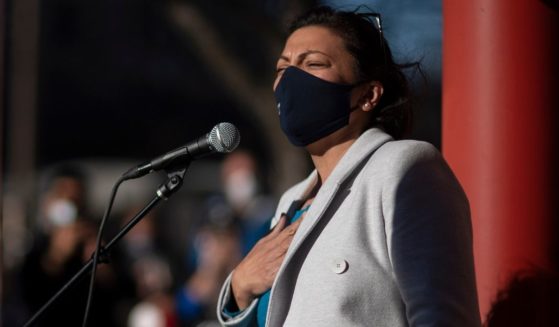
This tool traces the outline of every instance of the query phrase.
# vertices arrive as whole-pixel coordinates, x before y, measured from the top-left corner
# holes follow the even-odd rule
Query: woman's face
[[[319,26],[308,26],[299,29],[292,33],[287,40],[282,53],[277,63],[277,75],[274,84],[274,90],[275,90],[285,69],[290,66],[294,66],[326,81],[343,84],[352,84],[356,82],[357,78],[355,70],[355,60],[346,49],[342,38],[332,32],[327,28]]]
[[[357,84],[358,78],[355,59],[346,49],[343,39],[326,27],[316,26],[308,26],[295,30],[288,38],[277,64],[277,74],[274,84],[274,90],[276,89],[286,68],[294,66],[326,81],[341,84]],[[352,139],[356,139],[368,126],[369,116],[368,112],[373,109],[382,93],[382,86],[376,82],[362,83],[352,89],[350,99],[350,108],[357,108],[361,110],[352,110],[349,119],[350,124],[314,143],[321,143],[314,146],[319,152],[333,145]],[[308,146],[307,150],[312,151]]]

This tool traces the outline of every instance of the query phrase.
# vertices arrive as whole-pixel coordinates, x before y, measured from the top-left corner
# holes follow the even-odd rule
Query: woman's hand
[[[249,253],[239,264],[233,272],[232,277],[232,288],[234,297],[239,308],[242,310],[249,306],[252,300],[256,297],[270,289],[289,246],[302,220],[302,218],[286,227],[287,216],[283,215],[271,233],[259,240]]]

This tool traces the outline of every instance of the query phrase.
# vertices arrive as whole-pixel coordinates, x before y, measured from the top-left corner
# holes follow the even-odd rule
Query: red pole
[[[558,12],[542,1],[530,0],[445,0],[443,4],[443,152],[462,184],[470,200],[474,232],[474,246],[477,280],[481,314],[485,317],[499,289],[503,288],[515,272],[535,266],[545,268],[552,268],[551,246],[552,242],[553,196],[552,190],[554,149],[553,137],[559,92],[557,77]]]

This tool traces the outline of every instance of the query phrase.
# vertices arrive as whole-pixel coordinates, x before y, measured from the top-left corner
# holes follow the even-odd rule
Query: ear
[[[373,81],[368,84],[368,91],[365,100],[362,105],[362,110],[367,112],[372,110],[377,105],[381,98],[384,90],[383,86],[380,82],[376,81]]]

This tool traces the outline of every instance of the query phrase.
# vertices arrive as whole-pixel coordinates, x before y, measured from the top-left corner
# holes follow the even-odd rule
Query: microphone
[[[233,151],[239,145],[240,139],[240,135],[238,130],[233,124],[226,122],[222,122],[213,127],[210,132],[182,146],[152,160],[141,164],[127,171],[122,177],[124,180],[137,178],[158,170],[173,168],[177,168],[188,165],[193,160],[198,159],[207,155],[215,153],[228,153]]]

